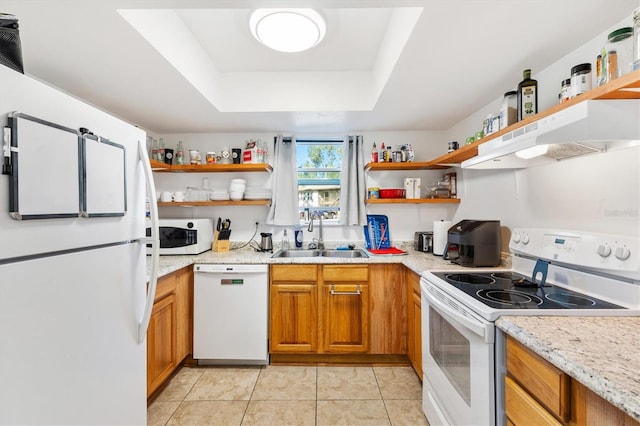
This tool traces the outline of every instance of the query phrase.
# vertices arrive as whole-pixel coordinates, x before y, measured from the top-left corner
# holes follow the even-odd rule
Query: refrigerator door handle
[[[151,262],[151,271],[150,280],[148,286],[144,312],[142,319],[138,326],[138,342],[141,343],[145,340],[154,302],[158,277],[159,248],[158,219],[158,208],[155,199],[155,195],[156,191],[151,168],[145,144],[141,141],[138,141],[138,145],[139,157],[143,167],[146,183],[146,190],[150,198],[151,232],[151,237],[145,242],[151,242],[152,247]]]

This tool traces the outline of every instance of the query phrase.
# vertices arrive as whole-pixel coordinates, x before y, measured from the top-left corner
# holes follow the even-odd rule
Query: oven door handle
[[[478,318],[454,300],[439,292],[436,293],[432,291],[431,287],[427,287],[423,294],[429,304],[442,315],[446,316],[452,320],[459,323],[469,330],[483,338],[486,343],[494,343],[494,331],[493,324]]]

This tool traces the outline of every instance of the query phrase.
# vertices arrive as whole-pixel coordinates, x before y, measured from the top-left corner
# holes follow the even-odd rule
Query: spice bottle
[[[559,102],[562,103],[568,101],[571,97],[571,79],[566,79],[562,81],[561,85],[561,89],[559,98]]]
[[[384,162],[386,161],[385,156],[385,151],[386,153],[384,141],[381,145],[381,150],[379,154],[378,161],[380,162]]]
[[[157,161],[158,159],[158,141],[157,139],[153,139],[152,141],[151,152],[151,159]]]
[[[517,91],[507,91],[504,95],[500,110],[500,116],[499,121],[500,129],[503,129],[517,122]]]
[[[375,143],[374,141],[371,153],[371,162],[376,163],[378,162],[378,153],[377,148]]]
[[[385,161],[388,162],[392,162],[393,160],[391,148],[392,147],[387,145],[387,147],[385,153]]]
[[[534,115],[538,112],[538,93],[537,80],[531,79],[531,70],[526,68],[523,72],[523,80],[518,85],[517,91],[518,121],[520,121]]]
[[[163,162],[165,162],[165,149],[163,137],[159,139],[158,152],[158,161]]]

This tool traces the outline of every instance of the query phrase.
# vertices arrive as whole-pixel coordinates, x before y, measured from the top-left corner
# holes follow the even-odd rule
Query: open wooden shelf
[[[383,162],[381,163],[367,163],[365,166],[365,171],[373,171],[412,170],[422,170],[445,169],[449,166],[444,166],[431,163],[433,162]]]
[[[461,200],[457,198],[436,198],[414,199],[388,198],[386,199],[369,199],[365,200],[365,204],[459,204]]]
[[[272,172],[273,169],[271,165],[267,163],[251,164],[204,164],[194,165],[190,164],[178,165],[171,165],[160,162],[154,160],[150,160],[152,170],[159,172],[170,172],[174,173],[178,172],[189,173],[201,173],[224,172]]]
[[[590,100],[619,99],[640,99],[640,70],[625,75],[606,84],[595,88],[563,103],[555,105],[533,116],[518,122],[499,131],[470,144],[461,146],[458,150],[448,153],[428,162],[429,168],[436,166],[454,166],[477,155],[479,145],[489,141],[548,116],[585,101]],[[393,164],[391,163],[380,163],[383,164]]]
[[[209,206],[268,206],[272,203],[270,199],[263,199],[259,200],[239,200],[235,201],[233,200],[211,201],[201,201],[193,202],[189,201],[181,202],[157,202],[158,206],[163,207],[172,206],[170,207],[181,206],[186,207]]]

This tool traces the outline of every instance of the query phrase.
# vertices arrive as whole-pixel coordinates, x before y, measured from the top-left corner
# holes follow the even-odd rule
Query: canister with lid
[[[623,27],[608,34],[608,40],[603,49],[602,54],[602,75],[599,84],[604,84],[626,74],[632,70],[633,54],[633,27]]]
[[[501,130],[517,122],[517,91],[507,91],[504,95],[500,110],[499,119],[499,126]]]
[[[592,75],[591,70],[592,68],[590,63],[584,63],[575,66],[571,68],[570,91],[570,97],[573,98],[581,94],[586,92],[592,88]]]

